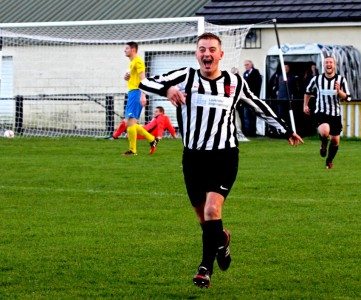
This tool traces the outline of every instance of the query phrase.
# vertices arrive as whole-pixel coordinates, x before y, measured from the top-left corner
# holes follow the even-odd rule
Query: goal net
[[[136,41],[139,45],[139,55],[145,60],[147,76],[164,73],[184,66],[198,67],[194,54],[196,37],[203,32],[213,32],[221,37],[226,57],[222,61],[222,69],[233,70],[239,67],[241,49],[249,27],[241,26],[220,26],[207,23],[201,18],[181,18],[177,19],[157,19],[79,22],[0,24],[0,132],[12,128],[17,135],[30,136],[106,136],[112,133],[114,129],[123,117],[127,94],[126,80],[122,79],[130,61],[124,54],[124,45],[130,41]],[[144,123],[150,121],[155,106],[163,106],[176,127],[175,108],[163,97],[150,97],[148,104],[139,122]]]

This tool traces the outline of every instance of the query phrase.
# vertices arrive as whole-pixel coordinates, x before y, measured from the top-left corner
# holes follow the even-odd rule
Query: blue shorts
[[[139,119],[141,114],[142,108],[143,108],[140,100],[141,98],[141,90],[137,89],[128,92],[128,97],[127,104],[125,110],[125,117],[126,119],[133,118]]]

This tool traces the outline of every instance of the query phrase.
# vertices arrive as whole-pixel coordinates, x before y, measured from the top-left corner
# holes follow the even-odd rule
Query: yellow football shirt
[[[145,64],[143,60],[140,56],[137,55],[134,59],[130,61],[129,68],[130,74],[130,78],[127,83],[128,90],[131,90],[138,89],[140,82],[140,73],[145,72]]]

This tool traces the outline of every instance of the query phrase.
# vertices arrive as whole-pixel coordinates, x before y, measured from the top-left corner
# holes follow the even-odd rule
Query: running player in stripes
[[[201,69],[185,68],[172,71],[167,74],[142,80],[140,87],[143,91],[165,96],[177,107],[177,119],[184,147],[183,156],[183,173],[188,195],[198,218],[203,232],[202,239],[203,247],[202,260],[193,279],[194,284],[200,287],[209,287],[215,259],[220,269],[224,271],[228,269],[231,261],[229,245],[230,241],[230,233],[223,228],[222,217],[222,208],[225,200],[236,178],[238,167],[238,145],[235,121],[236,106],[239,101],[244,101],[252,107],[255,112],[287,137],[290,144],[295,145],[304,142],[297,134],[292,132],[282,119],[278,118],[268,106],[250,91],[246,82],[240,75],[219,69],[219,63],[223,56],[221,41],[219,37],[211,33],[204,33],[197,38],[196,57]]]
[[[330,170],[333,166],[333,161],[338,151],[340,140],[340,134],[342,130],[342,126],[340,101],[350,101],[351,99],[346,79],[340,75],[336,73],[336,62],[334,57],[329,56],[324,59],[324,68],[325,72],[323,74],[314,76],[307,87],[304,97],[304,113],[308,115],[311,113],[308,105],[311,95],[316,91],[316,97],[315,116],[318,128],[319,135],[321,142],[320,153],[321,157],[326,157],[326,168]],[[331,144],[328,145],[329,139]]]

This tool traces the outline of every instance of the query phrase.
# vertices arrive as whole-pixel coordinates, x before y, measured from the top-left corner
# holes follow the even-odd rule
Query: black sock
[[[326,162],[332,162],[338,151],[339,146],[337,145],[332,144],[334,143],[330,143],[328,150],[328,156],[326,160]]]
[[[326,148],[328,143],[328,137],[323,136],[319,135],[320,141],[321,139],[322,146]]]
[[[203,230],[202,240],[203,242],[203,255],[201,265],[207,268],[212,275],[213,270],[213,266],[217,251],[218,248],[224,238],[223,235],[223,224],[221,219],[217,220],[205,221],[201,226]]]

